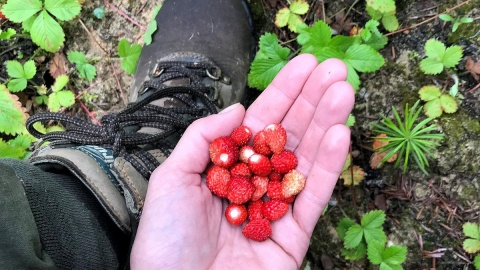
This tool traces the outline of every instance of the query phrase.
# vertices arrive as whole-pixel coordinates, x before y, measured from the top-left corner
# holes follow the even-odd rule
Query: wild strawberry
[[[281,152],[284,148],[286,144],[287,140],[287,135],[286,131],[281,124],[272,124],[267,126],[264,130],[265,134],[265,141],[268,146],[272,152],[276,154]]]
[[[265,131],[259,131],[255,136],[253,142],[253,147],[256,153],[261,154],[266,156],[270,156],[272,153],[272,152],[267,144],[266,140]]]
[[[286,198],[283,195],[282,190],[283,186],[281,182],[277,181],[270,181],[267,186],[267,196],[271,199],[273,199],[282,200]]]
[[[252,184],[254,185],[256,189],[252,196],[251,200],[254,201],[259,200],[267,191],[267,186],[269,181],[268,177],[255,175],[251,179]]]
[[[257,200],[255,201],[251,201],[248,205],[247,212],[248,210],[248,219],[251,220],[264,218],[261,211],[263,203],[263,201],[261,200]]]
[[[293,203],[295,199],[295,195],[292,195],[292,196],[285,198],[281,201],[283,201],[288,204],[289,204]]]
[[[209,151],[212,162],[216,165],[227,168],[231,166],[238,160],[239,154],[238,146],[236,144],[229,136],[224,136],[216,139],[210,144]]]
[[[295,169],[298,164],[298,160],[294,153],[292,151],[288,150],[283,150],[279,153],[275,154],[271,157],[271,162],[273,170],[279,173],[280,173],[284,174],[289,172],[290,170]]]
[[[293,195],[297,195],[304,188],[306,181],[305,177],[298,171],[294,169],[289,172],[285,174],[282,182],[282,193],[286,198],[291,196]]]
[[[242,230],[242,234],[247,238],[252,240],[261,242],[266,240],[271,236],[272,232],[271,226],[270,225],[270,221],[266,219],[256,219],[249,221]]]
[[[211,192],[222,198],[226,198],[227,197],[228,187],[228,183],[230,180],[230,175],[229,171],[225,168],[218,166],[214,166],[208,171],[207,175],[206,180],[207,187],[211,190]]]
[[[234,129],[230,136],[235,143],[239,146],[243,146],[243,145],[247,144],[252,137],[252,131],[246,126],[242,125]]]
[[[274,221],[279,219],[285,215],[288,211],[289,210],[289,206],[286,202],[279,200],[271,200],[264,202],[262,208],[262,213],[265,218],[269,220]]]
[[[247,164],[239,162],[238,162],[230,168],[230,172],[231,176],[240,176],[250,178],[252,174],[252,173]]]
[[[247,218],[248,214],[247,209],[244,204],[235,204],[231,203],[233,204],[228,205],[225,211],[225,216],[228,222],[234,225],[240,225],[244,223]]]
[[[236,176],[238,177],[232,177],[229,182],[228,185],[228,191],[227,198],[233,203],[238,204],[242,204],[248,202],[251,198],[255,190],[254,186],[249,179],[249,178],[244,177],[240,177]]]
[[[248,163],[248,159],[254,154],[255,154],[255,151],[253,147],[248,145],[245,145],[241,147],[239,153],[239,159],[241,162]]]
[[[272,171],[268,176],[270,181],[276,181],[280,182],[283,178],[283,174],[281,174],[275,171]]]
[[[259,154],[254,154],[249,158],[248,162],[248,166],[252,172],[253,173],[260,176],[268,176],[272,169],[271,164],[269,158],[263,155]]]

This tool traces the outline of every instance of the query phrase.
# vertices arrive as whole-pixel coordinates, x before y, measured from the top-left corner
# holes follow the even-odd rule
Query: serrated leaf
[[[336,229],[338,236],[343,240],[346,234],[346,233],[350,227],[356,224],[352,219],[348,218],[344,217],[346,218],[342,218],[337,225]]]
[[[363,228],[377,228],[382,226],[385,221],[386,216],[383,210],[374,210],[367,213],[363,216],[361,220],[361,224]]]
[[[351,114],[350,114],[347,120],[345,125],[348,127],[350,127],[354,125],[356,120],[355,121],[355,117]]]
[[[388,264],[399,264],[403,263],[406,259],[407,254],[407,250],[406,247],[400,246],[391,246],[386,248],[383,252],[382,257],[383,262],[387,263]]]
[[[344,179],[344,186],[348,186],[352,185],[352,173],[353,175],[353,184],[354,186],[358,185],[362,182],[365,177],[365,173],[361,167],[357,166],[352,166],[351,168],[346,170],[341,173],[340,178]]]
[[[72,62],[76,64],[83,64],[87,63],[87,61],[84,53],[77,51],[70,51],[67,55],[67,59]]]
[[[366,8],[366,10],[370,17],[374,20],[380,20],[382,17],[382,13],[372,8],[371,6],[367,5]]]
[[[367,5],[374,9],[374,10],[379,11],[379,12],[384,14],[387,13],[394,13],[396,9],[395,4],[396,3],[392,0],[367,0]]]
[[[68,76],[64,74],[59,76],[58,76],[55,81],[55,82],[52,86],[52,90],[53,92],[57,92],[63,89],[67,84],[69,80]]]
[[[286,26],[289,20],[291,12],[287,7],[280,9],[277,13],[275,19],[275,25],[280,28]]]
[[[45,0],[45,9],[47,10],[59,20],[63,21],[67,21],[72,19],[79,14],[80,14],[81,8],[80,3],[76,0]]]
[[[453,113],[457,111],[458,107],[457,101],[451,96],[450,95],[442,94],[439,99],[444,112],[449,113]]]
[[[32,41],[38,45],[43,49],[49,52],[54,52],[58,51],[63,44],[64,40],[64,34],[63,30],[59,24],[49,15],[47,11],[43,10],[35,20],[32,25],[30,33],[31,35]]]
[[[342,172],[346,170],[350,167],[352,161],[352,157],[350,153],[347,156],[346,160],[342,169]]]
[[[29,148],[31,143],[36,140],[35,139],[35,138],[29,135],[19,135],[13,139],[9,140],[8,142],[11,146],[18,147],[25,149],[25,150]]]
[[[41,96],[37,96],[34,98],[36,103],[40,105],[44,104],[48,104],[48,97],[45,95],[39,95]]]
[[[480,240],[476,239],[465,239],[463,243],[463,248],[467,253],[471,253],[472,254],[480,251]]]
[[[332,31],[330,27],[326,23],[322,21],[317,21],[313,26],[309,27],[299,28],[299,34],[297,38],[297,42],[302,46],[302,52],[312,51],[316,48],[320,48],[326,46],[330,40],[332,35]]]
[[[121,67],[129,74],[134,74],[136,70],[137,64],[138,59],[139,59],[142,48],[140,45],[136,44],[129,45],[131,44],[124,38],[119,42],[118,49],[118,53],[121,58],[122,58]]]
[[[387,31],[392,32],[398,29],[399,28],[399,24],[397,19],[395,15],[393,14],[385,14],[382,18],[382,24]]]
[[[473,263],[475,268],[477,269],[475,270],[480,270],[480,254],[479,254],[475,256],[474,261]]]
[[[14,35],[16,34],[16,31],[14,29],[10,28],[6,29],[8,30],[2,32],[0,29],[0,39],[4,40],[8,40],[9,39]]]
[[[157,31],[158,27],[156,20],[156,17],[161,8],[163,4],[158,4],[160,5],[156,6],[152,13],[151,19],[148,25],[147,29],[144,34],[143,39],[144,39],[145,45],[150,45],[153,39],[152,37],[155,32]]]
[[[388,42],[388,38],[379,31],[378,28],[379,22],[375,20],[369,20],[365,25],[365,27],[362,31],[362,35],[365,29],[367,29],[370,34],[370,38],[367,40],[363,39],[363,43],[370,46],[375,50],[379,50],[385,47],[385,46]]]
[[[302,15],[307,13],[309,9],[309,3],[304,0],[302,0],[292,1],[289,8],[291,12],[295,14]]]
[[[34,22],[37,17],[38,16],[32,16],[26,20],[22,22],[22,27],[26,32],[30,32],[31,30],[31,28]]]
[[[381,263],[379,269],[380,270],[403,270],[403,267],[401,265],[393,264]]]
[[[297,15],[293,14],[291,14],[288,21],[288,28],[293,32],[297,33],[298,32],[297,28],[298,29],[300,25],[304,25],[305,24],[301,18]]]
[[[96,75],[96,68],[92,64],[86,63],[87,64],[77,65],[77,69],[79,72],[81,77],[85,79],[87,79],[87,81],[92,82]]]
[[[384,249],[384,245],[379,242],[375,242],[371,244],[368,244],[367,247],[367,256],[370,262],[377,265],[381,263],[382,263],[383,259],[382,256]]]
[[[6,142],[2,139],[0,137],[0,158],[6,158],[21,159],[25,154],[25,149],[22,148],[17,146],[13,146]]]
[[[470,222],[466,222],[462,227],[464,235],[471,238],[480,240],[480,226],[474,223]]]
[[[70,91],[65,91],[54,92],[48,96],[48,108],[53,112],[57,112],[59,111],[61,107],[67,107],[73,105],[75,101],[75,95]]]
[[[39,0],[8,0],[6,4],[2,8],[2,13],[11,21],[16,23],[20,23],[28,19],[34,15],[42,9],[42,2]]]
[[[23,67],[24,71],[24,75],[27,80],[30,79],[31,79],[35,76],[36,72],[36,68],[35,64],[33,60],[26,61]]]
[[[419,91],[420,99],[424,101],[430,101],[439,98],[441,94],[441,90],[437,87],[433,85],[426,85],[428,86],[423,86]]]
[[[368,245],[374,242],[378,242],[383,244],[384,245],[386,244],[387,238],[386,240],[386,235],[382,228],[365,228],[363,233],[364,233],[365,240],[367,244]]]
[[[25,78],[25,74],[24,69],[21,63],[15,60],[10,60],[6,62],[7,74],[10,76],[8,77],[17,78]]]
[[[351,84],[355,91],[356,91],[359,89],[360,83],[360,79],[357,73],[353,67],[348,63],[346,63],[347,67],[348,74],[347,75],[347,82]]]
[[[4,85],[0,85],[0,132],[13,135],[22,133],[25,125],[25,122],[28,116],[25,112],[26,110],[18,100],[18,96],[10,94],[6,87]]]
[[[10,91],[10,92],[14,93],[19,92],[23,90],[27,87],[27,80],[23,78],[15,78],[17,79],[13,79],[8,82],[7,86]]]
[[[442,107],[439,99],[433,99],[435,100],[428,101],[424,106],[424,111],[427,116],[431,118],[435,118],[441,116],[442,112]]]
[[[448,47],[445,52],[442,61],[445,67],[451,68],[457,65],[462,58],[463,56],[463,52],[462,47],[461,47],[457,45],[453,45],[455,46]]]
[[[382,55],[370,46],[362,44],[354,44],[345,52],[345,56],[344,61],[352,65],[352,67],[361,72],[373,72],[381,68],[385,61]]]
[[[360,225],[356,224],[350,227],[347,231],[344,238],[344,247],[347,248],[354,248],[358,246],[363,238],[363,229]]]
[[[445,45],[441,42],[437,40],[434,39],[430,39],[426,42],[425,47],[425,52],[427,57],[433,58],[439,62],[443,59],[446,49]]]
[[[335,49],[343,53],[344,53],[355,43],[359,43],[359,39],[355,37],[346,36],[340,35],[336,35],[338,36],[335,36],[327,43],[326,47],[330,47],[331,49]],[[341,56],[343,57],[344,54]]]
[[[264,59],[268,58],[285,60],[287,59],[290,52],[290,49],[283,47],[282,46],[278,44],[278,39],[276,35],[271,33],[267,33],[263,35],[262,35],[259,40],[259,50],[263,55],[265,57],[258,57]]]
[[[348,249],[344,248],[341,249],[341,253],[344,258],[348,260],[359,260],[364,258],[367,252],[367,248],[365,244],[362,241],[358,246],[352,249]]]
[[[280,70],[287,64],[287,60],[277,59],[258,59],[253,61],[250,68],[250,72],[248,75],[248,86],[261,90],[265,89],[273,80]]]
[[[442,72],[444,67],[443,63],[441,63],[436,60],[432,58],[426,58],[420,61],[420,69],[426,74],[438,74]]]

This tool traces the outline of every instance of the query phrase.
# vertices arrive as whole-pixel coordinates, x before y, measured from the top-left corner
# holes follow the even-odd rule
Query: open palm
[[[298,269],[307,250],[314,227],[332,192],[347,155],[350,138],[349,128],[343,126],[354,104],[354,93],[350,85],[345,82],[347,73],[345,65],[339,60],[329,59],[319,65],[312,55],[304,54],[292,59],[280,72],[272,83],[246,111],[241,105],[232,105],[219,114],[197,120],[187,130],[168,159],[151,175],[145,205],[131,255],[131,269]],[[286,148],[295,152],[299,161],[297,169],[307,177],[305,189],[299,194],[287,214],[279,220],[272,222],[272,237],[264,242],[255,242],[244,237],[241,232],[243,226],[233,226],[226,221],[224,214],[227,202],[213,195],[205,184],[204,173],[209,163],[208,146],[215,138],[230,134],[235,127],[245,124],[255,133],[272,123],[281,123],[287,131],[288,137]]]

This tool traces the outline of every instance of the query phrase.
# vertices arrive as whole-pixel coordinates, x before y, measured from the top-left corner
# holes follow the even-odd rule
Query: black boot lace
[[[215,105],[216,89],[210,86],[206,86],[202,81],[206,77],[216,80],[222,79],[225,84],[226,78],[222,77],[220,69],[208,63],[200,62],[188,62],[173,61],[171,62],[159,62],[151,75],[156,78],[145,82],[141,98],[119,113],[113,113],[105,116],[100,120],[101,125],[94,124],[77,117],[59,113],[41,113],[31,116],[26,122],[27,131],[40,140],[35,144],[35,148],[39,147],[43,142],[48,141],[55,145],[71,144],[94,145],[112,149],[114,157],[122,157],[133,165],[136,170],[148,181],[152,171],[161,164],[148,150],[159,149],[165,156],[169,156],[179,137],[192,122],[207,115],[217,113]],[[38,122],[53,121],[59,121],[66,129],[65,131],[57,131],[44,134],[35,129],[34,124]],[[167,108],[149,104],[153,101],[168,97],[172,97],[181,102],[184,106]],[[190,85],[182,86],[165,86],[165,82],[180,78],[186,78],[190,79]],[[155,133],[136,132],[143,127],[156,129]]]

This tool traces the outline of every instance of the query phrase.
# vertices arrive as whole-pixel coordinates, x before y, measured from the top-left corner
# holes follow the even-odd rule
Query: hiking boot
[[[253,52],[252,25],[246,2],[237,0],[165,0],[156,18],[158,30],[154,34],[152,44],[143,47],[131,91],[130,104],[122,111],[104,116],[101,120],[101,125],[92,124],[82,119],[57,113],[36,114],[28,119],[27,128],[36,138],[40,138],[29,161],[46,171],[63,170],[67,169],[87,186],[122,231],[135,233],[141,213],[150,175],[169,155],[186,128],[195,120],[204,117],[232,104],[243,101],[247,75]],[[33,127],[34,122],[56,120],[66,126],[66,131],[42,134]],[[49,145],[41,146],[46,141],[50,141]]]

